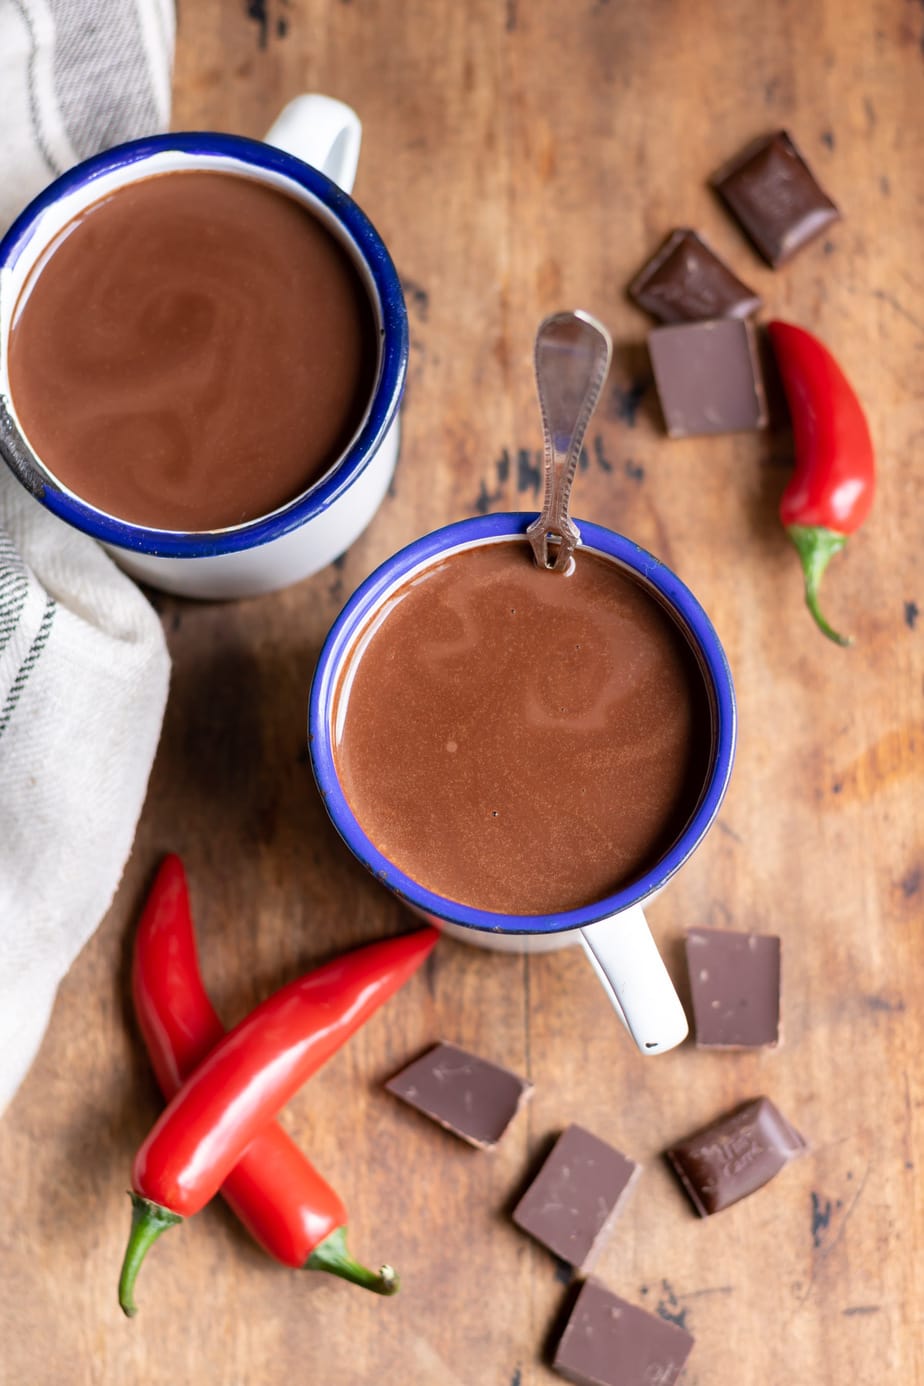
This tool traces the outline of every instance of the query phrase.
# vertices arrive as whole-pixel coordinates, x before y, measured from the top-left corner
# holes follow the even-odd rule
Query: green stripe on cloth
[[[40,626],[9,690],[0,715],[0,738],[2,738],[25,688],[31,671],[37,662],[48,640],[57,608],[57,604],[54,598],[48,597]]]

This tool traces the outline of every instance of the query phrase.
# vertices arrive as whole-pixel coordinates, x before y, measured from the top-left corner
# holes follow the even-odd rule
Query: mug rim
[[[53,204],[102,176],[164,154],[202,155],[235,160],[255,170],[278,174],[304,189],[335,218],[360,256],[373,283],[381,310],[379,370],[365,420],[354,440],[323,477],[290,502],[271,513],[233,527],[198,531],[169,530],[132,523],[97,509],[60,485],[42,463],[6,407],[7,396],[0,380],[0,409],[18,444],[15,453],[0,448],[0,455],[23,486],[47,509],[76,528],[105,543],[157,557],[194,558],[215,556],[251,549],[286,535],[333,505],[346,492],[371,461],[397,412],[405,385],[408,361],[408,325],[405,301],[397,271],[380,235],[354,199],[323,173],[284,150],[258,140],[217,132],[181,132],[156,135],[126,142],[83,161],[54,180],[26,206],[0,241],[0,276],[15,263],[36,232],[37,221]],[[0,341],[0,354],[6,356],[5,343]]]
[[[671,569],[627,537],[588,521],[576,520],[581,536],[581,546],[624,564],[660,594],[700,660],[714,700],[714,753],[708,777],[696,809],[681,834],[654,866],[633,881],[590,905],[541,915],[515,915],[475,908],[445,898],[412,880],[376,847],[359,823],[345,797],[334,762],[330,720],[340,671],[359,629],[378,604],[413,571],[427,566],[442,554],[482,542],[523,536],[535,513],[505,512],[460,520],[428,533],[386,559],[354,592],[334,622],[321,649],[309,693],[308,738],[311,765],[324,805],[339,835],[361,863],[410,907],[464,928],[507,935],[551,934],[578,929],[626,911],[659,891],[694,852],[714,820],[727,790],[735,755],[737,717],[734,687],[727,657],[708,615],[692,592]]]

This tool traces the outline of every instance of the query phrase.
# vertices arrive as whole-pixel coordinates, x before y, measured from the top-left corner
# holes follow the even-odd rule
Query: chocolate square
[[[478,1148],[487,1149],[496,1145],[524,1101],[531,1095],[532,1085],[509,1070],[482,1059],[449,1043],[439,1043],[388,1081],[386,1089],[464,1140]]]
[[[628,288],[628,295],[639,305],[664,324],[727,317],[748,317],[761,307],[761,298],[733,274],[731,270],[691,228],[679,228],[672,231],[659,249],[634,278]]]
[[[686,956],[692,997],[697,1046],[707,1048],[750,1048],[777,1045],[779,1038],[780,983],[780,939],[775,936],[701,928],[689,930],[686,936]]]
[[[790,1161],[805,1151],[806,1143],[768,1098],[760,1097],[745,1104],[698,1131],[666,1152],[666,1156],[700,1216],[713,1215],[763,1187]]]
[[[761,255],[774,267],[783,264],[841,217],[837,206],[823,191],[788,133],[783,130],[754,141],[712,177],[712,185],[739,222]]]
[[[611,1146],[582,1127],[572,1124],[564,1130],[530,1186],[518,1203],[512,1215],[516,1225],[547,1247],[554,1255],[578,1268],[586,1268],[598,1254],[619,1209],[641,1171],[641,1167]]]
[[[648,347],[667,432],[673,438],[755,430],[766,426],[767,412],[754,329],[750,321],[730,318],[658,327],[649,334]]]
[[[554,1370],[570,1381],[588,1386],[673,1386],[678,1380],[694,1343],[693,1337],[685,1330],[618,1297],[594,1280],[587,1280],[581,1289],[557,1347],[552,1365]]]

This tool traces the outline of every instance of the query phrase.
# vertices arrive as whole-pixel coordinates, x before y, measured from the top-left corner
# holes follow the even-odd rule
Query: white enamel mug
[[[509,915],[471,908],[434,894],[400,871],[369,839],[352,812],[339,781],[333,754],[335,700],[344,663],[357,641],[368,632],[387,599],[427,567],[471,546],[522,538],[535,515],[515,513],[470,518],[424,536],[387,560],[361,585],[335,621],[319,658],[309,699],[309,747],[316,781],[335,827],[360,862],[412,908],[455,937],[477,946],[521,952],[550,950],[570,944],[581,944],[614,1006],[643,1055],[662,1053],[680,1043],[689,1031],[686,1016],[648,928],[642,904],[660,891],[700,844],[717,813],[730,779],[736,740],[736,706],[729,664],[712,624],[694,596],[671,570],[625,537],[580,520],[581,546],[628,570],[671,615],[686,638],[702,673],[709,703],[711,755],[698,802],[679,837],[653,867],[606,898],[582,908],[545,916]]]
[[[359,156],[361,129],[356,113],[342,103],[317,95],[304,95],[287,106],[263,142],[217,133],[166,134],[123,144],[82,163],[52,183],[23,212],[0,243],[0,454],[21,483],[51,512],[103,542],[119,564],[133,576],[163,590],[198,598],[231,598],[255,595],[286,586],[319,570],[348,548],[370,521],[385,496],[397,460],[399,437],[398,409],[407,371],[408,337],[406,309],[397,273],[379,234],[349,195]],[[90,506],[60,482],[33,449],[19,421],[10,388],[7,348],[17,302],[30,273],[61,230],[88,206],[127,183],[161,173],[190,169],[223,171],[267,183],[305,205],[345,247],[368,293],[378,335],[376,380],[365,414],[343,456],[302,494],[274,512],[243,524],[215,531],[181,532],[133,525]]]

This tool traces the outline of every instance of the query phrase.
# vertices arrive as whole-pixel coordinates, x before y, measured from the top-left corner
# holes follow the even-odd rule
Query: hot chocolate
[[[374,386],[378,336],[366,288],[344,247],[310,210],[281,191],[241,175],[197,170],[169,172],[129,183],[86,209],[61,232],[28,280],[17,304],[8,352],[11,394],[22,429],[38,456],[57,480],[93,506],[122,519],[154,528],[200,531],[233,526],[272,512],[301,493],[339,458],[360,426]]]
[[[568,576],[536,568],[527,542],[514,540],[471,547],[439,560],[397,588],[357,637],[341,671],[332,718],[336,771],[352,811],[377,848],[410,878],[445,898],[476,908],[521,915],[560,912],[596,902],[645,873],[680,836],[701,795],[712,757],[712,720],[706,684],[690,645],[671,615],[627,569],[580,549]]]

